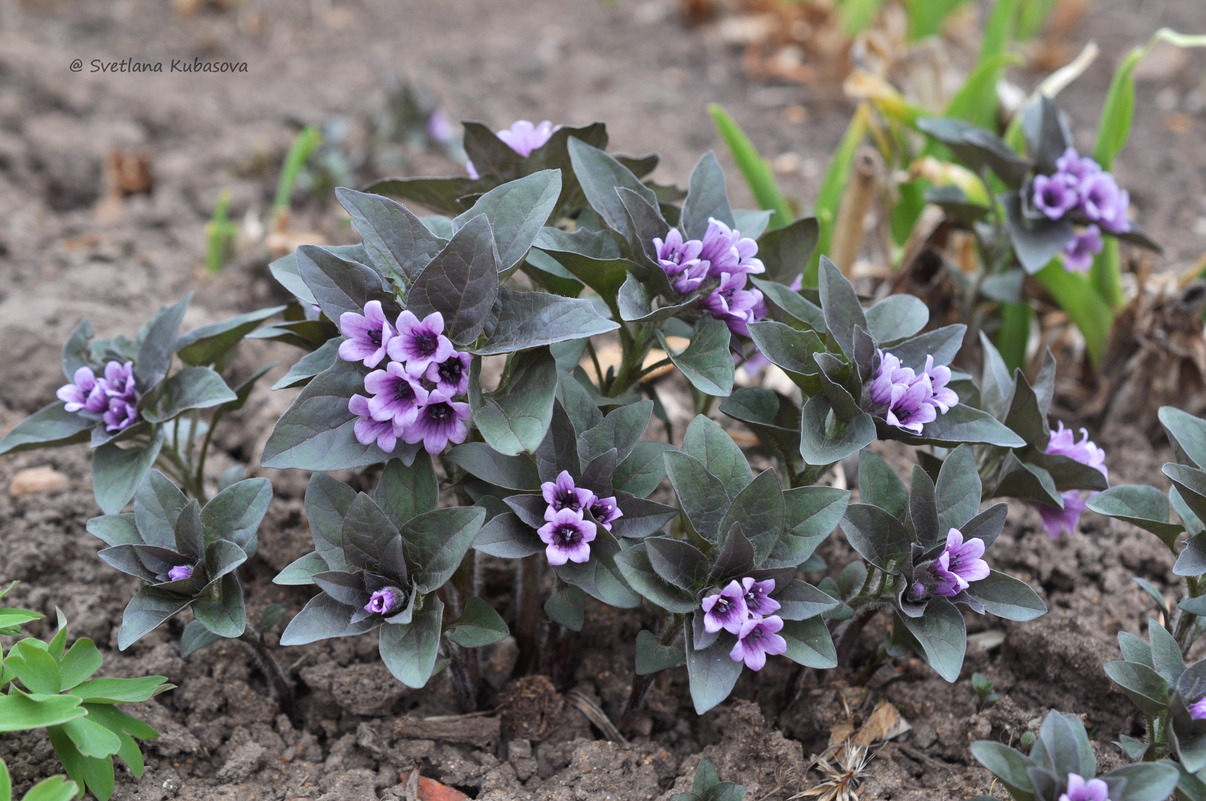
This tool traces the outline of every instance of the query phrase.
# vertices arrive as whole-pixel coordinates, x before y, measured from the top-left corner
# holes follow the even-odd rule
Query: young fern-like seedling
[[[118,755],[136,777],[143,773],[143,757],[135,739],[153,739],[159,734],[145,723],[117,708],[119,704],[142,702],[173,688],[162,675],[137,678],[91,678],[102,665],[102,654],[89,638],[76,639],[68,648],[66,619],[59,613],[57,634],[47,642],[29,636],[16,642],[5,655],[0,648],[0,732],[45,729],[55,751],[72,781],[65,782],[59,777],[46,780],[29,791],[25,801],[52,801],[74,797],[82,787],[102,801],[109,799],[115,784],[113,757]],[[0,629],[10,634],[13,627],[40,617],[25,610],[0,609]],[[0,798],[11,799],[11,786],[6,767],[0,761]]]

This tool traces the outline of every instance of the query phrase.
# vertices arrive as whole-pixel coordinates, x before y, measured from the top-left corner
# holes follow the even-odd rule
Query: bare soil
[[[711,28],[685,29],[671,0],[590,1],[492,0],[365,2],[246,0],[233,10],[223,3],[169,4],[137,0],[89,4],[61,0],[0,0],[0,342],[0,431],[53,398],[61,343],[80,318],[89,317],[101,336],[131,332],[161,304],[195,292],[186,325],[201,324],[266,304],[276,297],[262,249],[246,249],[217,277],[203,273],[204,227],[221,189],[230,189],[232,218],[266,220],[279,165],[299,122],[358,129],[383,107],[385,80],[395,75],[424,83],[454,119],[479,119],[499,128],[518,118],[580,124],[603,119],[619,152],[663,154],[658,180],[683,184],[693,162],[707,149],[723,150],[704,109],[718,101],[739,119],[766,155],[781,156],[783,186],[807,207],[851,111],[834,86],[761,85],[746,80],[740,58]],[[970,759],[968,743],[988,737],[1014,743],[1051,708],[1083,714],[1105,766],[1118,760],[1110,739],[1135,731],[1137,717],[1099,667],[1116,656],[1117,631],[1143,632],[1154,607],[1131,579],[1140,575],[1171,591],[1170,558],[1152,536],[1087,515],[1082,533],[1051,543],[1033,510],[1014,505],[995,562],[1039,589],[1052,611],[1029,625],[969,617],[974,637],[961,680],[948,685],[915,659],[879,669],[864,692],[849,690],[854,673],[798,674],[781,665],[743,678],[732,700],[699,719],[691,711],[681,670],[658,680],[633,743],[608,742],[579,710],[578,693],[616,718],[628,691],[633,637],[645,620],[592,606],[583,632],[565,647],[579,658],[555,667],[561,681],[507,678],[513,656],[504,645],[487,656],[501,704],[490,714],[460,719],[445,677],[419,693],[402,687],[380,665],[372,635],[280,651],[300,698],[295,721],[278,713],[249,657],[237,644],[220,644],[185,662],[176,650],[180,624],[168,624],[122,654],[115,647],[121,608],[138,583],[103,566],[83,525],[95,514],[84,451],[73,449],[21,454],[0,460],[1,579],[22,581],[7,602],[68,616],[74,636],[90,636],[103,648],[108,675],[162,674],[179,687],[140,709],[163,736],[146,744],[147,772],[140,782],[121,771],[115,801],[193,801],[405,799],[411,770],[480,799],[663,799],[685,790],[699,757],[713,758],[723,778],[747,785],[749,799],[787,799],[824,779],[808,767],[835,730],[863,724],[880,700],[892,704],[912,730],[873,751],[859,790],[862,799],[952,799],[992,792],[991,777]],[[1206,165],[1199,151],[1206,125],[1204,60],[1161,51],[1141,75],[1134,136],[1117,169],[1146,230],[1166,247],[1159,266],[1184,271],[1199,258],[1206,233]],[[253,612],[272,602],[299,609],[309,593],[270,584],[273,574],[310,547],[301,501],[306,476],[256,468],[258,449],[290,397],[263,389],[219,438],[219,462],[246,461],[273,481],[277,494],[246,577]],[[1204,21],[1199,0],[1098,0],[1066,44],[1072,52],[1091,37],[1103,45],[1100,63],[1064,97],[1086,150],[1109,77],[1123,54],[1161,25],[1198,33]],[[1149,439],[1150,420],[1098,432],[1115,483],[1156,482],[1167,452]],[[5,736],[0,747],[20,789],[59,769],[41,734]],[[330,200],[300,191],[294,197],[294,228],[334,241],[347,240]],[[123,195],[139,178],[118,180],[105,163],[117,151],[150,162],[151,192]],[[247,62],[246,74],[172,73],[171,59]],[[93,72],[92,60],[162,62],[164,73]],[[969,678],[976,671],[991,679],[1002,700],[978,712]],[[49,467],[67,480],[22,495],[25,470]],[[460,167],[434,154],[413,153],[410,170],[454,173]],[[242,367],[296,355],[261,346],[247,348]],[[860,648],[869,654],[886,631],[872,625]],[[725,153],[737,202],[749,202]],[[1012,77],[1029,90],[1038,76],[1020,72]]]

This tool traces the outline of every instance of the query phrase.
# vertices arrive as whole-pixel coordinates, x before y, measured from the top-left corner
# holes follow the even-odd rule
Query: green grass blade
[[[719,104],[709,104],[707,108],[719,133],[726,144],[760,208],[773,211],[769,227],[776,228],[790,224],[794,217],[791,207],[779,188],[768,161],[761,157],[754,145],[735,120]]]
[[[862,103],[858,107],[828,168],[819,193],[814,213],[818,220],[820,233],[817,247],[804,273],[803,287],[816,287],[818,282],[819,259],[821,255],[828,255],[832,243],[833,227],[844,190],[848,180],[855,155],[866,134],[871,107],[868,103]]]

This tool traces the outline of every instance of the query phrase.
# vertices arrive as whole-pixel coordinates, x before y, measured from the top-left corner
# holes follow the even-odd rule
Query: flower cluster
[[[970,583],[989,577],[990,569],[986,561],[982,559],[986,546],[983,540],[976,538],[964,541],[962,532],[952,527],[948,532],[944,550],[937,558],[927,564],[920,565],[915,571],[913,584],[909,593],[911,601],[919,601],[931,595],[953,597],[969,587]]]
[[[554,126],[551,122],[546,120],[535,125],[527,120],[518,120],[508,129],[504,129],[496,132],[497,136],[514,151],[525,158],[548,142],[552,135],[560,126]],[[469,177],[476,180],[480,177],[471,160],[467,161],[465,166]]]
[[[1074,431],[1065,427],[1061,420],[1056,430],[1050,432],[1049,442],[1045,450],[1047,454],[1063,455],[1083,464],[1096,468],[1108,480],[1108,471],[1104,463],[1105,451],[1089,440],[1087,430],[1080,428],[1081,439],[1076,441]],[[1064,533],[1071,533],[1076,530],[1079,519],[1086,506],[1087,499],[1096,493],[1082,494],[1078,489],[1062,493],[1063,509],[1045,505],[1038,507],[1044,523],[1052,540],[1056,539]]]
[[[927,355],[925,366],[920,373],[902,365],[899,359],[892,354],[879,350],[880,363],[873,377],[869,392],[870,399],[879,409],[889,424],[920,435],[924,424],[935,420],[938,414],[944,414],[952,407],[958,404],[958,395],[946,385],[952,376],[949,367],[942,365],[934,366],[932,355]]]
[[[1057,171],[1051,175],[1039,175],[1034,178],[1032,204],[1045,218],[1057,220],[1074,214],[1087,225],[1064,245],[1064,262],[1067,269],[1078,272],[1086,272],[1091,265],[1094,255],[1102,250],[1101,230],[1116,234],[1131,230],[1128,218],[1129,193],[1119,187],[1113,175],[1103,170],[1099,164],[1091,158],[1081,156],[1070,146],[1056,162]]]
[[[778,655],[786,653],[786,640],[778,633],[784,626],[783,620],[777,615],[771,614],[781,608],[781,604],[770,597],[775,588],[774,578],[758,581],[749,576],[732,581],[719,592],[702,598],[702,605],[705,632],[714,633],[724,630],[736,635],[738,640],[728,655],[735,661],[742,662],[752,670],[760,670],[765,664],[767,654]]]
[[[1104,780],[1093,778],[1087,780],[1075,773],[1068,773],[1067,791],[1060,795],[1059,801],[1109,801],[1109,787]]]
[[[748,337],[748,324],[764,318],[767,310],[762,292],[756,289],[746,289],[747,275],[765,272],[765,266],[756,258],[757,243],[712,217],[702,240],[684,240],[678,229],[672,229],[663,240],[657,237],[653,240],[659,264],[669,277],[675,290],[682,295],[692,294],[707,282],[712,288],[709,294],[699,300],[698,305],[717,319],[723,320],[733,332]]]
[[[546,557],[551,565],[564,565],[568,561],[579,563],[588,562],[590,555],[589,543],[595,539],[598,525],[610,532],[615,520],[623,516],[615,497],[599,497],[589,489],[577,487],[569,472],[562,470],[555,481],[542,483],[542,494],[547,506],[544,516],[546,523],[536,531],[546,546]],[[587,511],[594,520],[586,519]]]
[[[98,377],[90,367],[84,366],[77,369],[72,382],[57,389],[57,397],[65,403],[65,410],[72,413],[81,412],[93,415],[100,415],[108,432],[114,433],[124,430],[138,421],[137,403],[139,399],[132,363],[112,360],[105,365],[102,376]]]
[[[468,391],[470,354],[455,351],[451,341],[443,334],[444,322],[440,312],[433,312],[422,320],[408,310],[401,312],[394,326],[387,320],[379,301],[368,301],[362,314],[347,312],[340,316],[340,330],[347,338],[339,347],[339,358],[373,368],[384,365],[365,376],[364,386],[370,396],[354,394],[349,401],[349,410],[360,418],[353,427],[357,441],[366,445],[375,442],[385,453],[393,453],[399,438],[410,444],[422,443],[428,453],[439,454],[449,442],[462,443],[468,434],[469,404],[454,399]]]

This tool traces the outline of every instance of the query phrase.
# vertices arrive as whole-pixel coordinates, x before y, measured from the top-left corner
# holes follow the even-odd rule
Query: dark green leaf
[[[733,498],[753,480],[753,475],[746,457],[729,434],[716,422],[704,415],[697,415],[689,424],[683,436],[682,452],[694,457],[702,463],[705,469],[724,484],[728,497]]]
[[[379,625],[379,620],[369,616],[355,623],[350,622],[355,609],[339,603],[323,592],[311,599],[289,623],[280,638],[280,645],[285,646],[302,645],[317,641],[336,637],[351,636],[369,631]]]
[[[629,233],[628,216],[616,189],[625,188],[635,193],[652,206],[657,208],[657,199],[651,190],[644,186],[636,176],[619,162],[601,150],[578,139],[570,139],[567,144],[572,168],[590,205],[602,218],[608,227],[627,238]]]
[[[898,519],[903,520],[907,513],[909,496],[905,485],[882,457],[868,450],[859,453],[858,476],[860,498],[862,502],[872,504],[879,507]]]
[[[658,575],[651,562],[645,543],[621,551],[616,558],[616,563],[623,576],[639,595],[658,607],[677,614],[687,614],[698,607],[695,595],[672,584]]]
[[[816,617],[840,605],[840,601],[817,588],[799,579],[792,579],[774,592],[773,596],[782,606],[775,614],[789,621],[803,620]]]
[[[635,497],[618,491],[616,497],[618,506],[624,515],[612,523],[615,536],[632,539],[645,537],[659,531],[679,514],[677,509],[654,501]]]
[[[304,384],[319,374],[330,368],[336,362],[340,341],[333,339],[326,342],[316,350],[304,355],[290,368],[288,372],[274,383],[270,389],[276,390]]]
[[[406,686],[417,689],[425,686],[435,670],[439,650],[443,609],[443,603],[436,595],[424,597],[424,606],[416,611],[410,624],[386,625],[382,627],[379,645],[381,658],[391,673]]]
[[[63,372],[68,381],[74,382],[74,374],[81,367],[90,366],[92,362],[90,342],[95,337],[95,332],[89,320],[85,318],[79,322],[63,345],[61,360]]]
[[[1173,447],[1178,461],[1185,463],[1191,463],[1202,468],[1206,468],[1206,421],[1170,406],[1159,408],[1158,417]]]
[[[518,291],[503,287],[499,291],[499,314],[497,323],[490,332],[486,344],[471,351],[479,355],[503,354],[570,340],[586,338],[618,329],[618,324],[600,315],[591,300],[561,297],[540,292]]]
[[[689,679],[690,691],[696,713],[701,715],[726,699],[732,691],[744,667],[743,663],[729,658],[730,645],[724,640],[719,640],[703,650],[695,650],[691,628],[686,627],[685,653]]]
[[[462,345],[473,343],[485,328],[499,292],[498,281],[499,258],[489,220],[482,214],[465,223],[449,242],[414,279],[407,293],[407,308],[421,319],[437,311],[443,315],[446,334],[455,343]]]
[[[700,592],[707,586],[710,568],[707,557],[697,548],[686,541],[669,537],[648,537],[644,543],[650,566],[659,577],[694,596]]]
[[[1105,662],[1104,670],[1113,682],[1119,686],[1144,714],[1152,716],[1162,714],[1167,707],[1169,688],[1168,682],[1153,669],[1141,664],[1123,661]]]
[[[849,421],[843,422],[834,415],[829,400],[823,396],[815,396],[806,401],[801,414],[801,429],[800,454],[808,465],[825,466],[835,463],[857,452],[875,440],[876,430],[874,419],[868,414],[862,414]]]
[[[406,547],[406,555],[413,579],[421,592],[434,592],[449,580],[460,564],[482,526],[485,519],[485,509],[480,507],[452,507],[427,512],[408,521],[401,531]]]
[[[738,525],[755,550],[755,561],[761,563],[768,555],[784,531],[785,507],[781,486],[774,470],[766,470],[753,479],[733,500],[720,525],[719,531],[726,532]]]
[[[695,388],[708,395],[725,397],[732,393],[734,368],[733,361],[729,348],[731,333],[724,322],[710,317],[703,317],[697,322],[688,348],[676,353],[667,343],[661,331],[657,332],[660,343],[674,364]]]
[[[1008,216],[1010,242],[1021,266],[1027,273],[1032,275],[1043,269],[1053,258],[1062,252],[1064,246],[1071,238],[1073,233],[1071,225],[1067,220],[1031,219],[1023,213],[1020,196],[1016,193],[1010,193],[1001,197]]]
[[[471,442],[455,447],[445,455],[446,461],[479,478],[501,488],[522,491],[534,491],[539,489],[541,483],[531,457],[526,455],[504,456],[485,443]]]
[[[263,321],[284,311],[286,306],[275,306],[268,308],[255,310],[220,322],[200,327],[181,336],[176,340],[175,347],[177,355],[186,365],[212,365],[236,347],[248,333],[257,328]]]
[[[266,478],[254,478],[237,482],[218,493],[201,511],[201,519],[207,542],[219,539],[229,540],[239,546],[249,557],[256,551],[258,528],[272,501],[272,486]]]
[[[690,174],[687,197],[682,209],[681,226],[684,232],[684,239],[703,239],[709,224],[709,218],[715,218],[731,228],[735,226],[732,209],[726,193],[724,174],[714,154],[709,151],[700,158]]]
[[[986,768],[1003,783],[1013,797],[1021,801],[1033,801],[1033,785],[1027,771],[1034,766],[1033,762],[1021,753],[1001,743],[990,741],[977,741],[970,746],[971,754]]]
[[[396,526],[400,527],[407,521],[419,514],[435,509],[438,504],[439,487],[430,458],[427,454],[420,454],[409,467],[399,460],[389,460],[375,489],[374,497],[378,505]]]
[[[617,449],[616,462],[623,462],[637,444],[643,434],[648,427],[653,407],[652,401],[640,401],[640,402],[619,407],[611,412],[596,425],[580,434],[577,445],[580,461],[585,465],[612,448]]]
[[[892,438],[912,444],[932,444],[954,446],[964,443],[988,444],[1008,448],[1020,448],[1025,446],[1025,441],[1009,428],[987,413],[961,402],[944,414],[940,414],[934,422],[926,423],[921,434],[915,436],[894,427],[889,427]]]
[[[714,543],[718,542],[722,532],[718,529],[730,504],[724,484],[709,472],[700,460],[682,452],[670,451],[664,457],[668,476],[688,520],[694,531]]]
[[[55,401],[17,424],[0,439],[0,454],[13,453],[47,447],[63,446],[88,441],[90,430],[99,422],[95,419],[89,419],[79,414],[66,412],[62,402]]]
[[[408,282],[414,279],[445,245],[446,241],[435,235],[413,214],[400,204],[379,195],[358,192],[344,187],[336,188],[336,197],[350,215],[353,228],[360,237],[371,260],[383,275],[394,275]]]
[[[366,303],[371,300],[383,298],[387,293],[385,285],[377,272],[361,263],[341,257],[323,248],[313,245],[301,245],[296,252],[299,275],[326,316],[333,321],[338,321],[343,313],[363,314]]]
[[[176,543],[175,536],[175,526],[180,514],[188,504],[188,500],[172,481],[159,471],[153,470],[148,473],[135,495],[134,512],[136,527],[144,543],[165,548],[174,548]]]
[[[612,478],[613,487],[639,497],[647,497],[661,484],[666,475],[664,458],[666,452],[674,449],[671,445],[661,442],[640,441],[635,444],[627,459],[619,464]]]
[[[152,630],[191,604],[193,599],[153,587],[147,586],[140,589],[126,606],[118,639],[119,650],[124,650]]]
[[[547,433],[551,420],[558,377],[555,363],[546,348],[519,354],[513,357],[505,384],[493,392],[483,395],[476,379],[476,371],[471,375],[470,398],[474,422],[487,444],[503,455],[512,456],[525,451],[534,453]]]
[[[786,657],[804,666],[820,669],[830,669],[837,666],[837,657],[835,648],[825,622],[818,617],[805,620],[786,620],[780,633],[787,643]]]
[[[1009,620],[1028,621],[1044,614],[1047,610],[1046,604],[1025,582],[994,570],[987,578],[974,582],[967,591],[982,602],[987,612]]]
[[[927,605],[923,616],[914,618],[896,614],[897,623],[904,626],[920,647],[922,655],[934,670],[946,681],[953,682],[958,679],[966,647],[966,630],[963,616],[953,604],[943,598],[933,598]]]
[[[493,230],[499,258],[499,270],[506,271],[520,262],[555,209],[562,187],[561,173],[557,170],[542,170],[502,185],[483,194],[470,209],[453,220],[454,229],[460,230],[478,215],[486,215]]]
[[[380,571],[382,559],[390,543],[399,533],[398,529],[371,497],[359,492],[352,501],[342,521],[342,534],[341,538],[343,554],[349,568],[356,567],[375,573]]]
[[[758,239],[758,256],[766,268],[765,278],[777,283],[790,285],[795,278],[801,276],[803,268],[810,260],[816,248],[819,236],[819,226],[816,217],[808,217],[797,220],[786,226],[769,231]]]
[[[478,597],[470,597],[466,602],[462,614],[455,620],[451,622],[445,630],[450,640],[463,647],[475,648],[496,643],[506,638],[510,633],[507,625],[491,606]]]
[[[811,330],[798,330],[782,323],[771,321],[761,321],[748,325],[750,336],[759,352],[774,364],[791,374],[808,375],[817,373],[817,365],[813,358],[815,354],[826,352],[825,346],[818,334]]]
[[[114,515],[119,513],[134,496],[158,457],[163,444],[163,437],[160,433],[147,444],[124,448],[112,443],[102,445],[93,451],[92,464],[92,477],[94,496],[97,504],[105,514]]]
[[[967,445],[960,445],[945,459],[935,484],[935,498],[938,515],[938,531],[941,536],[950,528],[958,528],[975,516],[979,509],[981,496],[981,483],[973,449]]]
[[[309,481],[304,500],[305,509],[316,551],[333,570],[341,570],[347,568],[343,551],[343,534],[344,520],[357,496],[356,492],[346,484],[316,471]]]
[[[173,306],[161,308],[147,324],[135,363],[139,386],[154,387],[166,374],[174,352],[177,334],[192,295],[186,297]]]
[[[635,649],[635,672],[639,675],[648,675],[677,667],[685,663],[685,659],[682,648],[674,645],[662,645],[656,636],[645,629],[637,633]]]
[[[829,333],[848,358],[854,358],[854,328],[860,327],[866,330],[868,326],[862,307],[852,284],[828,258],[820,256],[819,287],[821,306]]]
[[[288,565],[273,579],[273,583],[284,585],[305,585],[312,584],[314,574],[328,571],[332,569],[318,552],[311,552],[300,557]]]
[[[1115,769],[1101,777],[1110,788],[1109,798],[1116,798],[1120,801],[1164,801],[1177,786],[1180,775],[1175,764],[1167,761],[1126,765]]]
[[[895,574],[909,554],[911,543],[908,533],[900,521],[879,507],[862,503],[849,505],[840,524],[842,530],[853,548],[869,562],[891,574]]]
[[[238,638],[246,628],[246,612],[241,584],[233,572],[222,577],[219,586],[219,598],[213,600],[205,599],[198,599],[192,607],[195,618],[211,632],[225,638]]]
[[[866,310],[866,318],[869,332],[877,343],[885,343],[910,337],[921,331],[929,320],[929,310],[926,304],[918,298],[910,295],[893,294],[888,296]]]
[[[1168,545],[1174,544],[1185,527],[1169,521],[1171,511],[1168,496],[1151,486],[1124,485],[1110,488],[1091,497],[1086,504],[1087,508],[1099,514],[1126,521],[1156,535]]]
[[[559,583],[558,587],[545,603],[543,607],[550,619],[572,631],[580,631],[584,623],[584,605],[586,596],[579,588],[568,584]]]
[[[825,332],[826,325],[823,313],[819,307],[788,286],[759,278],[755,276],[751,280],[755,287],[762,291],[769,302],[783,311],[791,319],[818,332]],[[782,319],[777,314],[775,319]]]
[[[261,461],[264,466],[281,469],[291,468],[324,471],[361,467],[384,461],[389,456],[374,443],[363,445],[354,437],[354,425],[358,418],[348,410],[348,401],[351,396],[363,392],[363,374],[357,365],[337,360],[332,368],[316,377],[305,387],[277,423],[265,446]],[[394,455],[402,457],[408,453],[412,458],[418,447],[399,442]]]

